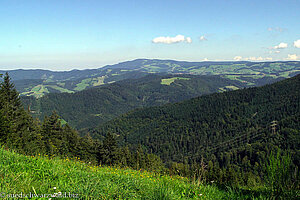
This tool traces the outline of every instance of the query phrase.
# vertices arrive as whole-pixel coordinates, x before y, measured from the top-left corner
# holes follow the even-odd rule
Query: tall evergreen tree
[[[41,130],[43,138],[45,143],[46,151],[47,152],[51,154],[55,154],[59,153],[59,150],[62,144],[63,135],[63,131],[59,117],[56,112],[53,112],[51,116],[48,117],[46,116],[43,122],[42,126],[42,130]]]
[[[117,155],[117,142],[114,136],[109,132],[106,136],[104,140],[102,145],[100,146],[98,156],[99,162],[103,164],[107,164],[110,165],[115,164]]]
[[[19,95],[12,82],[8,74],[9,73],[6,73],[0,86],[1,100],[0,108],[3,122],[2,123],[2,129],[6,129],[2,131],[2,137],[5,142],[6,142],[8,146],[16,147],[16,146],[21,144],[20,140],[20,136],[26,127],[27,126],[22,123],[24,121],[20,118],[25,115],[25,112],[23,108],[20,100]]]

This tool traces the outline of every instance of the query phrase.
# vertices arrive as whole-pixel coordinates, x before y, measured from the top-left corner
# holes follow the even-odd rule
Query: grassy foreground
[[[80,159],[74,160],[54,158],[48,158],[48,156],[25,156],[0,148],[0,199],[30,199],[64,199],[68,198],[77,199],[171,199],[256,199],[251,196],[244,196],[240,193],[230,189],[226,191],[218,189],[216,186],[206,185],[195,185],[188,182],[188,180],[182,177],[173,177],[160,175],[144,171],[139,171],[128,169],[123,169],[108,167],[94,166],[81,162]],[[264,199],[262,196],[257,198]]]

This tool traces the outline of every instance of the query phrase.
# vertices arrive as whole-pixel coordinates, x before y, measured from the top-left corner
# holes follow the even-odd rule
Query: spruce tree
[[[25,111],[20,101],[19,94],[15,88],[14,84],[12,83],[8,73],[6,73],[0,86],[0,95],[1,93],[0,102],[0,142],[4,144],[9,147],[16,149],[21,152],[28,153],[32,154],[44,148],[41,142],[42,138],[41,137],[36,129],[38,126],[30,115],[30,114]]]
[[[13,83],[12,83],[8,73],[6,73],[0,86],[1,99],[0,102],[0,114],[2,119],[0,120],[2,121],[1,126],[2,132],[1,136],[3,141],[4,142],[9,146],[16,147],[16,144],[19,143],[18,138],[16,137],[18,130],[18,122],[19,118],[22,114],[23,109],[21,103],[18,92],[16,90]]]
[[[41,130],[44,142],[45,142],[46,152],[51,154],[55,154],[59,153],[59,150],[62,144],[63,134],[63,132],[60,120],[59,121],[59,117],[56,112],[53,112],[51,116],[47,117],[48,116],[45,117],[42,126],[42,130]]]
[[[103,142],[103,146],[102,144],[99,148],[98,158],[100,163],[110,165],[115,164],[117,156],[117,151],[118,149],[117,142],[114,136],[110,133],[108,133],[105,138]]]

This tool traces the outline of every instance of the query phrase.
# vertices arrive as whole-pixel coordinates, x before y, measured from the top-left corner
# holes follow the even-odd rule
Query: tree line
[[[0,145],[26,155],[43,154],[65,157],[78,157],[83,161],[104,165],[112,165],[137,169],[145,169],[168,174],[190,177],[193,181],[222,184],[241,185],[253,187],[269,182],[276,191],[299,188],[299,145],[300,141],[299,130],[299,83],[300,75],[288,80],[259,88],[252,88],[226,93],[209,95],[170,105],[140,109],[133,111],[103,125],[84,137],[80,137],[77,131],[67,124],[63,125],[59,116],[54,112],[42,121],[33,118],[28,111],[22,105],[19,95],[10,79],[6,73],[0,86]],[[275,115],[278,124],[274,135],[270,129],[269,122],[274,120]],[[232,143],[223,143],[233,138]],[[280,180],[273,179],[281,176]]]
[[[45,116],[43,121],[33,118],[28,111],[24,109],[18,93],[10,79],[9,75],[5,74],[0,85],[0,145],[6,148],[28,155],[50,155],[64,157],[76,157],[86,162],[91,162],[95,164],[108,165],[117,165],[123,167],[131,167],[135,169],[140,169],[163,170],[163,164],[159,157],[152,154],[144,153],[140,147],[133,150],[128,147],[119,147],[116,140],[116,135],[108,134],[102,141],[93,139],[88,135],[84,137],[80,137],[77,131],[67,124],[62,126],[62,121],[55,111],[50,116]]]
[[[230,183],[240,185],[258,185],[264,182],[266,171],[265,164],[272,153],[280,152],[280,156],[289,155],[291,160],[290,180],[298,179],[300,161],[300,136],[299,132],[300,128],[299,120],[300,116],[300,75],[273,84],[255,88],[248,88],[229,92],[206,95],[178,103],[155,107],[134,110],[100,126],[91,133],[92,137],[101,138],[109,132],[120,134],[119,140],[121,145],[142,146],[146,152],[156,154],[165,162],[172,173],[192,177],[196,169],[201,169],[200,162],[204,162],[206,171],[205,176],[208,181],[216,181],[220,183]],[[276,124],[273,131],[271,125],[274,120]]]

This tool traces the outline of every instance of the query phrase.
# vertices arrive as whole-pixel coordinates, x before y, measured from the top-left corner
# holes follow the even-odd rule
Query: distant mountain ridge
[[[300,62],[296,61],[254,62],[241,61],[237,62],[192,62],[168,60],[148,59],[135,59],[137,60],[123,62],[112,65],[108,65],[101,68],[95,69],[64,71],[34,70],[12,70],[8,71],[17,88],[21,95],[30,96],[41,97],[48,93],[59,93],[66,92],[71,93],[100,85],[112,83],[113,82],[130,78],[139,78],[147,74],[152,73],[181,74],[208,75],[220,75],[225,78],[246,83],[250,86],[255,86],[273,82],[282,79],[291,77],[300,73]],[[0,74],[6,71],[0,70]]]
[[[50,115],[54,109],[64,120],[77,129],[81,129],[94,127],[99,124],[105,122],[131,110],[138,108],[161,105],[172,102],[177,102],[205,94],[237,89],[246,87],[246,84],[235,80],[230,80],[216,76],[201,76],[185,74],[175,75],[149,74],[146,76],[135,79],[128,79],[105,85],[98,86],[71,94],[66,93],[56,94],[49,94],[37,99],[33,97],[22,96],[22,100],[26,107],[30,109],[33,115],[41,119],[45,116]]]

